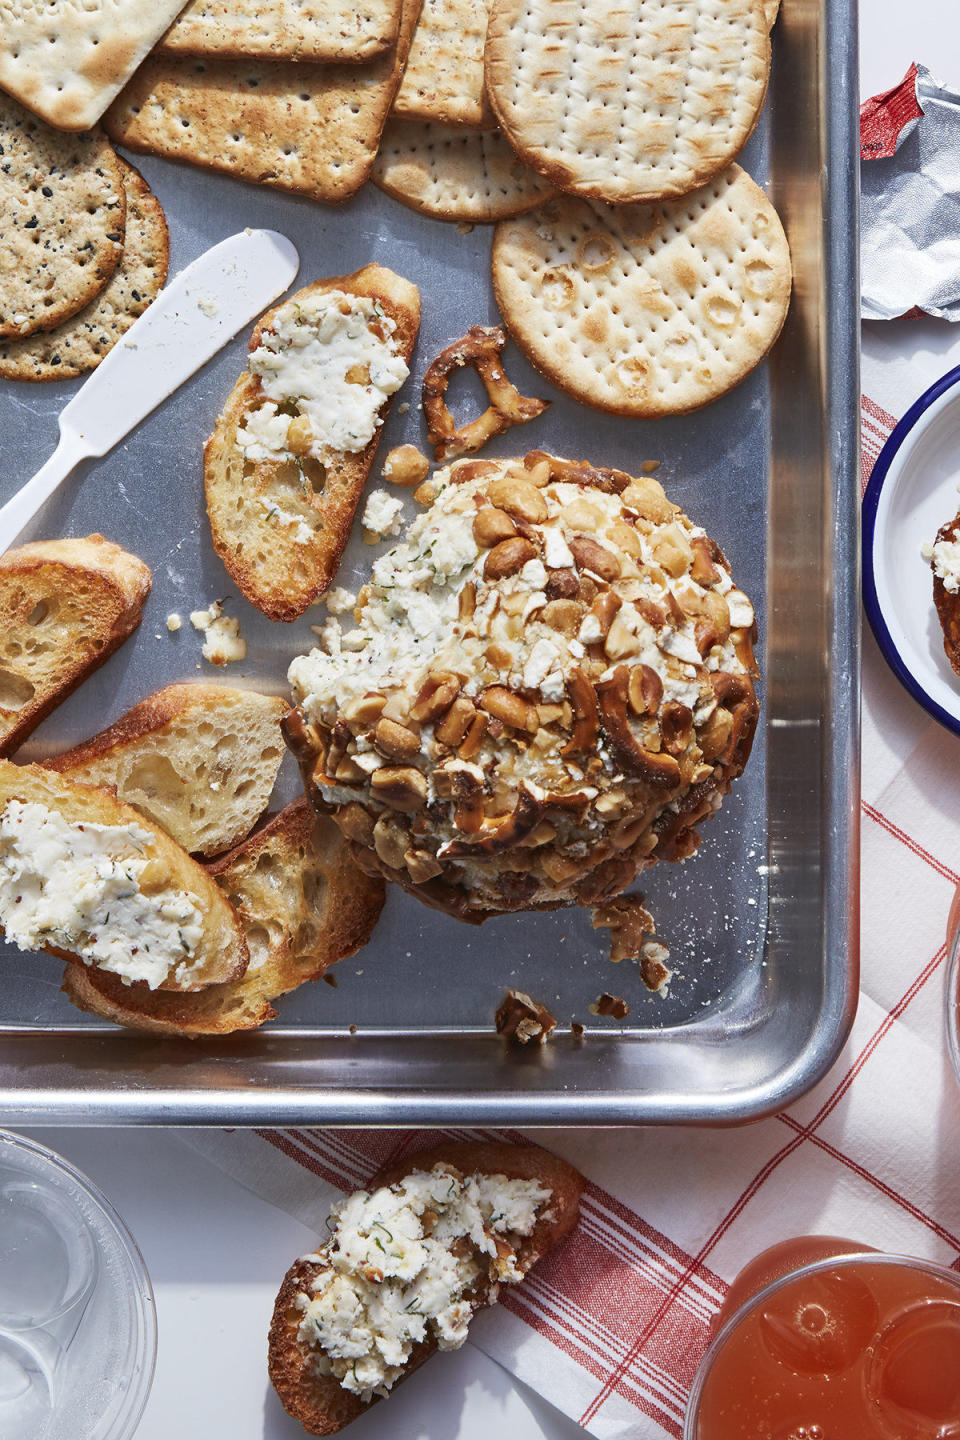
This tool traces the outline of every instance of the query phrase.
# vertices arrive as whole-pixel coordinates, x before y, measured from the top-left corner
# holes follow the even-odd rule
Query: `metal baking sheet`
[[[393,891],[371,944],[337,969],[338,987],[310,985],[279,1002],[280,1016],[262,1031],[223,1042],[178,1043],[135,1036],[78,1014],[59,991],[59,962],[0,945],[0,1118],[6,1123],[336,1124],[340,1125],[734,1123],[774,1111],[813,1085],[836,1055],[850,1024],[856,992],[856,811],[858,711],[856,32],[852,0],[786,0],[774,34],[774,72],[765,112],[743,160],[768,189],[788,228],[796,275],[791,313],[772,358],[728,396],[690,417],[641,423],[595,413],[562,396],[508,347],[506,369],[523,391],[553,401],[544,417],[493,442],[488,454],[516,454],[537,446],[629,470],[657,458],[664,487],[722,546],[759,612],[762,720],[751,762],[690,861],[649,871],[642,886],[676,971],[667,1000],[648,995],[632,962],[611,966],[605,938],[580,911],[498,918],[475,931]],[[163,683],[214,675],[189,624],[171,636],[164,619],[223,598],[249,643],[247,661],[222,673],[223,681],[284,691],[288,661],[310,646],[322,607],[289,626],[270,623],[236,595],[210,544],[202,497],[201,446],[245,359],[241,335],[104,460],[86,464],[44,510],[28,538],[100,531],[143,557],[153,569],[154,587],[140,631],[39,728],[17,758],[40,758],[92,734]],[[387,423],[379,458],[401,441],[424,442],[419,383],[433,355],[472,324],[498,321],[489,278],[490,227],[466,232],[416,216],[370,187],[340,210],[154,159],[133,157],[163,202],[172,233],[172,271],[243,226],[272,226],[293,238],[303,259],[298,285],[379,259],[416,282],[423,293],[423,319],[413,375]],[[57,414],[80,383],[0,386],[5,457],[0,500],[29,477],[55,447]],[[493,1010],[509,985],[528,990],[561,1018],[556,1038],[544,1050],[508,1051],[493,1030]],[[632,1011],[625,1022],[592,1018],[587,1007],[605,989],[626,997]],[[376,552],[354,541],[340,575],[348,585],[362,578]],[[299,780],[287,761],[276,801],[295,795]],[[463,376],[455,404],[470,408],[472,376]],[[587,1026],[583,1042],[568,1031],[573,1017]]]

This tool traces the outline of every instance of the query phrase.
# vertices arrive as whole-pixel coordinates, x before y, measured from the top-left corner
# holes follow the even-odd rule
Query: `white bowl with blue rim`
[[[933,600],[933,579],[930,563],[923,558],[923,545],[933,543],[940,528],[960,512],[960,370],[959,366],[942,377],[921,396],[899,422],[880,453],[863,499],[863,594],[867,617],[886,660],[905,688],[937,721],[960,735],[960,678],[953,670],[943,649],[943,634]]]

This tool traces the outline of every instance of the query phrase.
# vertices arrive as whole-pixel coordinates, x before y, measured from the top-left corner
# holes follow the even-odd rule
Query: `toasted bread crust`
[[[366,448],[358,453],[327,451],[322,462],[327,474],[319,493],[304,495],[296,482],[290,483],[294,465],[245,462],[234,441],[239,422],[261,392],[258,378],[245,371],[231,392],[204,451],[205,492],[214,546],[235,584],[252,604],[274,620],[293,621],[330,587],[350,533],[353,519],[383,431],[380,425]],[[294,300],[334,290],[378,300],[396,325],[394,336],[400,353],[409,363],[419,327],[420,303],[418,288],[386,268],[373,263],[352,274],[318,280],[298,293]],[[284,530],[268,519],[272,505],[293,514],[312,531],[309,540],[300,544],[289,526]],[[263,330],[273,323],[279,305],[260,318],[249,343],[250,350],[258,348]],[[388,399],[378,412],[385,419],[392,401]]]
[[[437,1163],[448,1163],[464,1173],[502,1174],[511,1179],[534,1180],[553,1191],[550,1205],[518,1252],[518,1267],[525,1273],[569,1234],[577,1222],[584,1179],[570,1164],[538,1146],[480,1142],[444,1142],[413,1154],[379,1172],[369,1183],[367,1189],[393,1184],[416,1170],[429,1170]],[[311,1351],[300,1344],[297,1334],[302,1316],[295,1306],[295,1298],[323,1271],[323,1265],[301,1258],[287,1272],[276,1301],[269,1336],[269,1374],[284,1408],[312,1435],[334,1435],[378,1401],[376,1396],[367,1404],[341,1386],[334,1376],[318,1376],[310,1370]],[[399,1382],[407,1378],[437,1349],[433,1341],[417,1345]],[[483,1292],[477,1298],[478,1309],[492,1302]]]
[[[40,722],[115,651],[138,626],[151,588],[151,571],[141,560],[97,533],[83,538],[51,540],[27,543],[0,556],[0,757],[12,754]],[[28,697],[19,705],[6,705],[3,692],[8,688]],[[44,607],[40,621],[33,617]]]
[[[280,724],[290,707],[283,698],[216,684],[184,683],[168,686],[151,695],[95,736],[44,762],[44,767],[86,783],[115,787],[119,798],[153,819],[189,852],[210,856],[221,853],[242,840],[266,807],[284,753]],[[197,757],[190,752],[190,730],[205,721],[209,728],[208,739],[196,742]],[[220,743],[234,740],[226,759],[218,760]],[[232,794],[237,782],[246,786],[242,799]],[[151,759],[162,769],[158,776],[149,775]]]
[[[204,933],[195,955],[201,966],[184,985],[171,975],[160,987],[166,990],[196,990],[239,977],[247,967],[249,955],[239,916],[206,871],[151,821],[117,799],[111,792],[96,787],[77,784],[36,765],[19,766],[0,759],[0,812],[11,799],[40,803],[61,815],[68,822],[85,822],[121,826],[135,824],[153,837],[145,852],[147,860],[156,858],[164,863],[169,875],[169,888],[185,890],[195,898],[204,915]],[[53,946],[47,948],[49,953],[86,968],[81,957]]]
[[[329,967],[357,951],[370,938],[384,901],[384,884],[369,879],[353,865],[338,830],[328,819],[317,819],[304,799],[288,806],[253,835],[206,868],[239,913],[251,950],[251,965],[241,978],[194,994],[153,991],[142,985],[124,986],[115,976],[68,965],[61,988],[79,1008],[124,1026],[154,1034],[185,1038],[222,1035],[255,1028],[277,1014],[270,1002],[309,980],[320,979]]]

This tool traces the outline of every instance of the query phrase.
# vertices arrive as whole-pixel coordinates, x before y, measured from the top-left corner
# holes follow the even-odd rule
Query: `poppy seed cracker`
[[[125,226],[125,200],[119,159],[100,131],[69,135],[53,130],[6,95],[0,97],[0,337],[21,337],[56,326],[87,304],[106,284],[122,255]]]
[[[74,377],[94,369],[159,292],[165,282],[169,251],[167,227],[161,206],[137,170],[121,160],[127,208],[126,239],[121,261],[103,290],[89,304],[51,331],[39,332],[24,339],[0,341],[0,378],[14,380],[49,381]]]

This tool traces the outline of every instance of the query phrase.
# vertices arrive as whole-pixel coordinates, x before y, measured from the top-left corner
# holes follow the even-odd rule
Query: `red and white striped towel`
[[[932,1258],[960,1270],[960,1099],[941,1043],[946,919],[960,875],[960,742],[928,720],[898,686],[867,636],[864,677],[862,920],[862,994],[852,1036],[830,1074],[803,1100],[771,1119],[737,1130],[556,1131],[529,1135],[574,1162],[589,1178],[580,1226],[568,1243],[473,1326],[473,1342],[597,1436],[650,1440],[681,1436],[686,1395],[726,1288],[745,1262],[770,1243],[803,1233],[839,1233],[881,1248]],[[329,1201],[337,1192],[361,1186],[386,1160],[408,1153],[434,1137],[423,1132],[302,1130],[214,1133],[192,1141],[246,1185],[321,1232]],[[863,399],[864,454],[871,465],[894,422],[891,410]],[[901,412],[916,396],[903,394]]]

